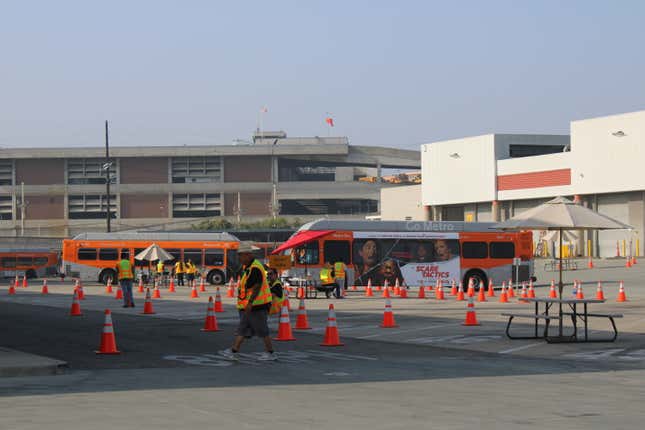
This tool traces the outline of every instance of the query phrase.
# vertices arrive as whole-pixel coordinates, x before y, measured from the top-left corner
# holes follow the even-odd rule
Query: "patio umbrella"
[[[135,260],[152,261],[158,260],[162,261],[173,260],[174,257],[158,245],[154,243],[136,255]]]
[[[540,238],[540,240],[547,241],[560,241],[560,232],[561,231],[557,230],[550,231]],[[566,230],[562,230],[563,235],[562,240],[568,242],[574,242],[578,240],[578,236],[573,233]]]
[[[559,234],[559,245],[561,251],[562,245],[563,231],[570,230],[622,229],[632,229],[632,227],[614,219],[598,213],[563,197],[558,197],[527,211],[504,222],[494,225],[494,228],[509,230],[557,230]],[[563,291],[562,272],[562,254],[560,251],[559,260],[559,295],[561,300]],[[560,329],[559,333],[562,337],[562,318],[560,318]],[[562,316],[562,303],[560,303],[560,316]]]

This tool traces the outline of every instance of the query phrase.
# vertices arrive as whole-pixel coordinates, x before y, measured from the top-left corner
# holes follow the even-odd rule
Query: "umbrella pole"
[[[559,296],[560,300],[559,305],[559,336],[562,337],[563,335],[562,306],[562,294],[563,290],[562,271],[563,267],[562,266],[562,228],[560,228],[559,233]]]

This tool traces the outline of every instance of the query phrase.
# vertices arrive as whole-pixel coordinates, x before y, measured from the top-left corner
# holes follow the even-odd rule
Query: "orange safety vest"
[[[331,273],[331,269],[326,268],[322,268],[320,271],[320,279],[323,284],[328,284],[332,283],[334,279],[333,278]]]
[[[134,278],[132,270],[132,266],[129,260],[123,259],[118,263],[117,269],[118,267],[118,278],[119,280],[126,279],[132,279]]]
[[[336,262],[335,264],[334,262],[334,267],[335,277],[339,279],[344,279],[345,277],[345,264],[342,262]]]
[[[237,301],[237,308],[241,310],[246,308],[252,293],[252,288],[247,288],[246,283],[249,275],[252,269],[256,268],[260,271],[262,278],[262,283],[260,292],[252,303],[252,306],[257,306],[270,303],[272,302],[272,295],[268,284],[266,271],[262,265],[256,260],[253,261],[244,271],[241,278]]]

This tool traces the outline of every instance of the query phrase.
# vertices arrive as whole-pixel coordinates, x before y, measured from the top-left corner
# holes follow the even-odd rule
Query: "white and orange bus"
[[[62,260],[62,272],[69,276],[88,281],[97,281],[105,284],[108,278],[116,279],[115,267],[122,252],[126,253],[136,269],[148,267],[149,263],[144,261],[135,261],[133,257],[154,242],[173,256],[176,259],[165,263],[169,266],[181,258],[185,262],[190,260],[206,274],[207,281],[212,284],[224,284],[229,276],[237,270],[238,263],[237,252],[239,245],[238,238],[228,233],[121,232],[115,233],[84,233],[63,241]]]
[[[59,263],[59,252],[51,249],[43,248],[31,248],[27,249],[17,248],[0,248],[0,274],[4,277],[25,276],[28,278],[34,278],[46,276],[53,276],[57,274],[57,270]]]
[[[288,240],[273,252],[292,255],[292,268],[284,275],[298,277],[310,275],[314,280],[318,279],[320,268],[326,263],[344,262],[348,269],[348,285],[366,285],[370,279],[373,285],[382,285],[386,279],[391,286],[396,280],[409,286],[432,285],[439,279],[446,281],[463,281],[466,286],[470,279],[487,284],[490,279],[497,285],[506,280],[526,281],[533,277],[532,232],[508,232],[494,229],[492,223],[397,221],[368,221],[318,220],[304,225]]]

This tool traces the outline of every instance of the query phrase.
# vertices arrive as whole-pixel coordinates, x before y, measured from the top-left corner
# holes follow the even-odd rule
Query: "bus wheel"
[[[114,285],[117,281],[117,275],[115,271],[111,269],[104,269],[99,275],[99,279],[98,279],[100,283],[107,285],[108,279],[111,278]]]
[[[225,277],[224,273],[218,270],[214,270],[210,272],[209,272],[207,276],[207,281],[212,285],[223,285],[225,281]]]
[[[488,280],[484,272],[480,270],[471,270],[466,273],[463,281],[464,283],[464,288],[466,288],[470,285],[469,283],[472,279],[476,292],[478,288],[481,281],[486,289]]]
[[[35,270],[33,269],[28,269],[25,273],[25,275],[28,279],[32,279],[37,278],[37,274]]]

